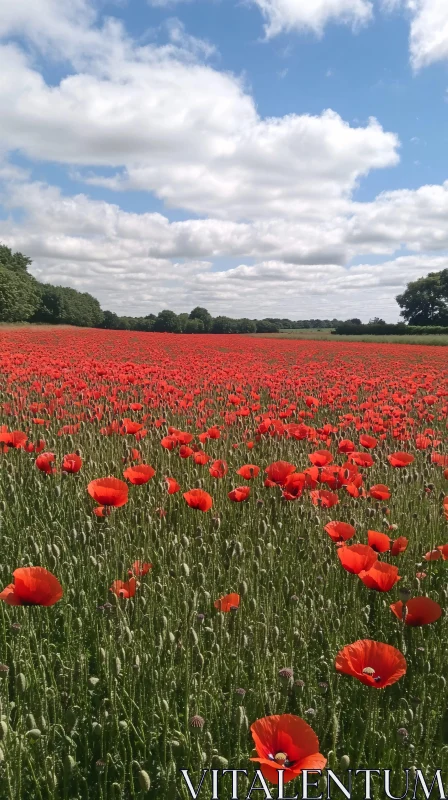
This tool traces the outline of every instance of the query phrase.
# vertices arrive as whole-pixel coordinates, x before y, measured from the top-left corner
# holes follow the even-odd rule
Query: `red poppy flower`
[[[391,555],[395,556],[403,552],[407,549],[408,543],[408,539],[402,536],[397,538],[392,544],[391,551]]]
[[[110,516],[111,512],[111,507],[109,506],[98,506],[93,509],[93,514],[100,518]]]
[[[372,449],[376,447],[379,441],[375,438],[365,434],[364,434],[362,435],[361,435],[359,440],[361,445],[362,446],[369,449]]]
[[[335,667],[338,672],[355,677],[365,685],[380,689],[392,684],[399,680],[406,673],[407,665],[403,654],[393,646],[372,640],[367,639],[358,641],[344,647],[338,654],[335,661]]]
[[[126,599],[134,597],[136,593],[137,582],[135,577],[131,577],[128,582],[124,582],[120,580],[115,580],[109,590],[114,593],[118,597],[126,598]]]
[[[372,498],[383,501],[389,499],[391,495],[390,489],[386,486],[381,484],[377,484],[377,485],[370,487],[369,494]]]
[[[356,449],[355,445],[351,440],[345,439],[340,441],[338,448],[339,453],[349,454],[354,452]]]
[[[429,561],[436,561],[443,558],[442,552],[438,549],[434,549],[434,550],[427,552],[423,557],[424,560]]]
[[[246,464],[248,465],[244,465],[235,472],[246,480],[250,480],[257,477],[260,471],[260,467],[250,464]]]
[[[51,606],[58,602],[63,596],[63,590],[58,580],[53,574],[42,567],[23,567],[15,570],[13,574],[14,582],[6,587],[0,594],[0,599],[5,601],[9,605],[30,605]]]
[[[371,530],[368,530],[368,544],[372,549],[378,553],[383,553],[389,551],[390,547],[390,538],[386,534]]]
[[[308,455],[309,459],[313,465],[319,467],[323,467],[332,462],[333,458],[332,454],[327,450],[320,450],[315,452]]]
[[[377,555],[373,549],[367,545],[363,544],[355,544],[348,546],[344,546],[338,549],[337,554],[340,561],[345,570],[353,574],[358,574],[362,571],[370,570],[377,560]]]
[[[339,499],[336,494],[327,490],[316,490],[310,492],[310,496],[312,501],[314,505],[319,506],[325,508],[330,508],[339,503]]]
[[[324,529],[329,535],[334,542],[342,542],[346,541],[355,535],[356,532],[354,527],[348,523],[337,521],[331,521],[324,526]]]
[[[358,466],[366,468],[371,466],[374,464],[374,460],[372,456],[368,453],[360,452],[353,452],[348,455],[349,459]]]
[[[38,469],[46,474],[53,474],[56,472],[56,468],[52,466],[56,459],[55,454],[48,452],[42,453],[36,458],[35,464]]]
[[[401,579],[398,573],[398,568],[395,566],[384,562],[376,561],[370,569],[361,571],[358,576],[368,588],[383,592],[387,592]]]
[[[161,443],[160,441],[161,446],[168,450],[172,450],[176,448],[178,444],[178,439],[174,436],[167,436],[163,438],[162,437]]]
[[[126,483],[114,477],[98,478],[92,481],[88,485],[87,490],[91,497],[98,503],[103,506],[120,507],[124,505],[128,502],[128,487]]]
[[[444,560],[448,560],[448,544],[446,544],[444,545],[438,546],[437,548],[441,553]]]
[[[215,460],[209,468],[209,472],[211,476],[217,479],[221,479],[227,474],[228,470],[228,466],[226,461],[222,460]]]
[[[13,448],[18,449],[24,447],[28,437],[25,433],[19,431],[15,431],[11,432],[4,431],[0,433],[0,445],[4,445],[5,452],[9,448]]]
[[[181,445],[179,449],[179,455],[180,457],[185,459],[190,457],[194,452],[194,450],[187,445]]]
[[[200,510],[206,512],[212,507],[213,503],[212,497],[205,491],[201,489],[193,489],[183,494],[183,496],[189,507]]]
[[[203,451],[200,451],[193,453],[193,460],[196,465],[203,465],[207,464],[210,460],[210,456],[208,455]]]
[[[131,570],[127,570],[129,575],[133,575],[137,577],[141,577],[146,575],[152,567],[152,564],[147,562],[142,562],[137,560],[133,564]]]
[[[169,477],[165,477],[166,483],[167,481],[167,486],[168,494],[173,494],[178,492],[181,488],[178,482],[173,478]]]
[[[155,474],[155,469],[150,465],[140,464],[138,465],[130,466],[123,472],[123,476],[133,485],[142,485],[147,483]]]
[[[398,601],[390,605],[390,607],[395,616],[407,625],[414,627],[430,624],[438,620],[442,614],[442,609],[438,603],[427,597],[415,597],[408,600],[403,607],[402,601]]]
[[[439,453],[433,453],[431,457],[431,461],[437,465],[440,466],[444,467],[448,467],[448,455],[444,455]]]
[[[397,452],[392,454],[387,457],[390,464],[394,467],[399,468],[403,468],[414,462],[415,459],[413,455],[405,452]]]
[[[235,502],[242,502],[248,499],[250,495],[250,487],[246,486],[240,486],[242,487],[237,487],[230,492],[228,494],[229,499]]]
[[[75,474],[79,472],[82,466],[82,460],[78,454],[75,453],[71,454],[65,455],[62,462],[61,469],[63,472]]]
[[[296,473],[294,472],[288,476],[283,487],[282,495],[287,500],[295,500],[302,496],[306,483],[306,477],[304,473]]]
[[[322,770],[328,761],[319,751],[319,740],[310,726],[302,718],[289,714],[282,714],[261,718],[251,725],[251,731],[258,758],[251,758],[251,761],[258,762],[263,776],[273,784],[278,784],[280,771],[283,771],[283,781],[284,785],[297,777],[304,770]]]
[[[278,461],[269,465],[265,470],[267,478],[264,484],[268,486],[277,485],[283,486],[285,484],[287,477],[295,471],[295,466],[285,461]]]
[[[125,417],[122,422],[119,431],[121,435],[134,435],[138,433],[143,429],[143,425]]]
[[[240,595],[236,593],[231,593],[214,601],[214,607],[218,610],[222,612],[229,612],[233,609],[239,608],[240,602]]]

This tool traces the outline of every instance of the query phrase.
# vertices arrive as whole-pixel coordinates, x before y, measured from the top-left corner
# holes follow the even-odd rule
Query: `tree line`
[[[7,245],[0,244],[0,321],[60,324],[108,329],[184,333],[275,333],[282,329],[330,328],[337,329],[344,326],[352,328],[363,325],[360,319],[354,318],[349,320],[327,319],[292,320],[284,318],[267,318],[260,320],[246,318],[236,319],[225,316],[213,317],[205,308],[197,307],[189,313],[177,314],[170,310],[162,310],[158,315],[152,314],[142,317],[120,316],[108,310],[103,311],[97,299],[87,292],[80,292],[75,289],[38,282],[28,271],[31,259],[19,252],[13,253]],[[404,323],[399,323],[400,327],[406,326],[448,327],[448,268],[409,283],[405,291],[396,297]],[[380,326],[380,332],[385,332],[383,320],[376,318],[369,321],[369,326]]]
[[[84,327],[93,327],[117,330],[127,330],[182,333],[274,333],[283,328],[332,328],[339,320],[314,320],[264,319],[260,320],[245,318],[236,319],[225,316],[213,317],[205,308],[197,307],[190,312],[177,314],[170,310],[163,310],[158,315],[152,314],[143,317],[121,316],[109,310],[102,310],[97,299],[88,293],[69,288],[38,282],[28,271],[31,259],[19,252],[14,253],[8,246],[0,244],[0,322],[22,322],[56,324],[65,324]]]

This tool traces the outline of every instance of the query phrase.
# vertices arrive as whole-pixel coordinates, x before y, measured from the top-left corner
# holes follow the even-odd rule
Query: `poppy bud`
[[[4,720],[0,720],[0,741],[4,741],[7,736],[8,730],[7,722]]]
[[[113,660],[112,665],[112,671],[115,677],[119,677],[122,668],[121,661],[118,656]]]
[[[213,755],[212,760],[212,767],[219,769],[226,769],[228,766],[228,760],[222,756],[217,755]]]
[[[149,776],[147,772],[143,770],[142,769],[139,773],[138,778],[140,789],[145,792],[150,790],[150,780]]]
[[[181,566],[182,570],[183,570],[184,576],[188,578],[190,574],[190,569],[188,565],[184,562]]]
[[[350,765],[350,757],[347,755],[343,755],[340,760],[339,764],[342,771],[345,771],[349,769]]]
[[[30,713],[29,713],[26,718],[26,722],[28,727],[31,728],[36,728],[36,722],[34,716]]]
[[[40,729],[36,728],[35,728],[28,730],[25,735],[29,739],[33,741],[37,741],[41,736],[42,735]]]
[[[19,673],[16,677],[15,684],[17,693],[19,696],[24,694],[25,693],[27,684],[25,675],[23,673]]]
[[[412,591],[410,588],[403,586],[404,587],[400,587],[399,592],[398,592],[400,600],[404,603],[405,603],[409,600],[412,595]]]

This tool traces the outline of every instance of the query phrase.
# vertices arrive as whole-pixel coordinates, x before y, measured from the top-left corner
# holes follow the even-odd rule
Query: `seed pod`
[[[226,769],[228,766],[228,760],[224,757],[217,754],[214,754],[212,758],[212,767],[219,769]]]
[[[150,790],[150,778],[147,772],[143,770],[140,770],[138,777],[140,789],[145,792]]]
[[[34,717],[33,714],[29,713],[26,718],[26,722],[28,727],[31,728],[36,728],[36,722]]]
[[[41,737],[41,733],[40,729],[36,728],[27,731],[25,735],[26,735],[26,737],[33,741],[37,740]]]

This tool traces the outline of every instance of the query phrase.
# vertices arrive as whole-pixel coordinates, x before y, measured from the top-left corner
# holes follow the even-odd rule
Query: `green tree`
[[[190,312],[189,319],[198,319],[202,321],[203,325],[203,332],[209,332],[212,330],[213,320],[212,315],[204,308],[200,307],[196,307]]]
[[[279,330],[279,326],[267,319],[261,320],[256,320],[256,333],[277,333]]]
[[[159,332],[166,332],[177,333],[181,331],[181,326],[177,315],[173,311],[169,310],[164,310],[158,313],[154,326],[154,331]]]
[[[256,333],[256,321],[251,320],[247,318],[242,318],[234,321],[235,323],[235,332],[244,334],[251,333]]]
[[[0,266],[0,321],[13,322],[26,321],[32,316],[39,304],[39,290],[37,282],[29,276],[14,270]]]
[[[434,272],[413,282],[408,283],[406,290],[395,298],[401,310],[400,314],[408,324],[421,326],[448,325],[448,268],[440,272]]]
[[[88,293],[82,293],[72,288],[67,287],[55,286],[48,284],[40,284],[40,290],[41,298],[39,306],[31,321],[40,322],[45,322],[53,324],[66,324],[84,327],[97,327],[104,321],[104,316],[97,299]]]
[[[219,316],[213,319],[212,333],[227,334],[232,333],[236,333],[236,320],[225,316]]]
[[[18,252],[13,253],[11,249],[5,245],[0,244],[0,266],[4,267],[14,272],[21,273],[27,273],[28,269],[32,262],[31,259]]]
[[[185,332],[186,326],[190,318],[190,317],[188,313],[180,313],[178,316],[180,327],[181,332]]]
[[[199,318],[188,319],[188,320],[185,326],[184,333],[204,333],[204,328],[203,321]]]

